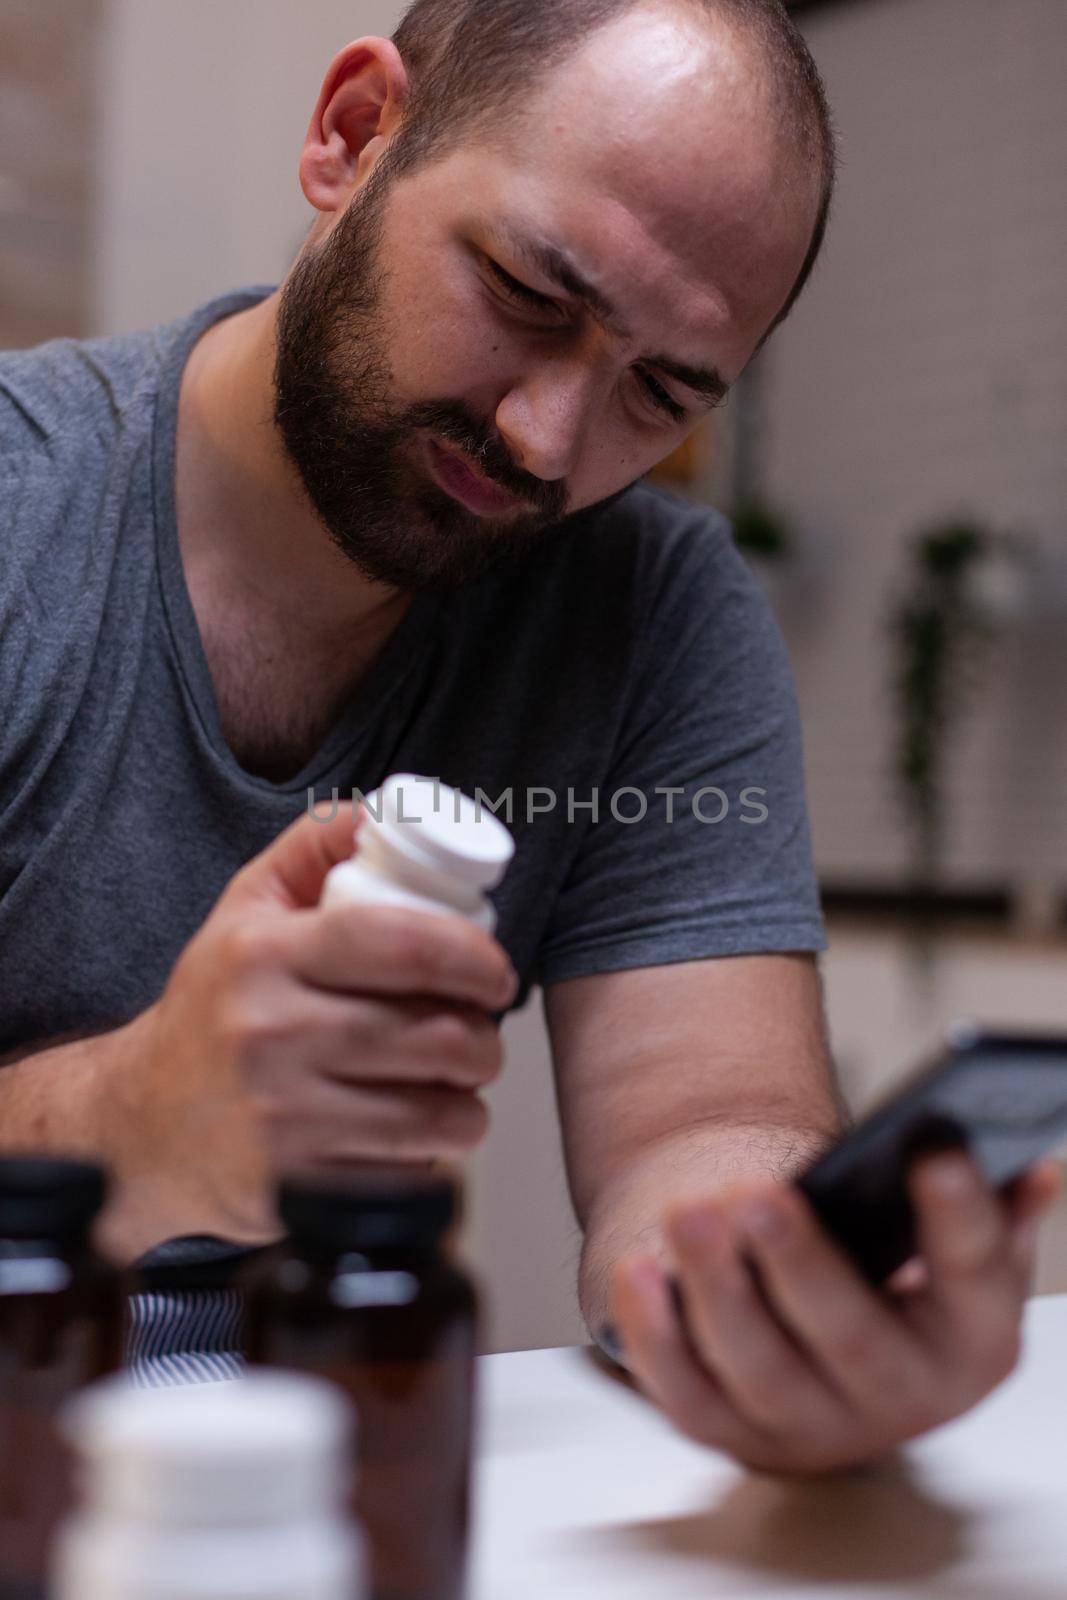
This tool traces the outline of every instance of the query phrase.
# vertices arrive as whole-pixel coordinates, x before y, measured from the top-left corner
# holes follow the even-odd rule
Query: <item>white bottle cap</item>
[[[370,824],[382,828],[391,846],[411,858],[481,890],[492,888],[500,879],[514,852],[514,839],[487,806],[434,779],[412,774],[396,774],[387,779],[380,790],[365,798],[377,813],[380,800],[381,821],[370,815]]]
[[[179,1388],[140,1389],[124,1377],[105,1380],[85,1390],[63,1413],[63,1429],[84,1463],[86,1500],[91,1508],[121,1519],[200,1526],[258,1523],[320,1514],[342,1503],[352,1482],[353,1420],[344,1396],[331,1384],[309,1376],[285,1372],[253,1372],[238,1379]]]

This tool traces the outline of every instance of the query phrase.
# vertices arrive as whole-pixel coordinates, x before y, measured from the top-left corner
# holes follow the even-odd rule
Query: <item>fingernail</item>
[[[596,1334],[596,1341],[600,1349],[617,1365],[623,1365],[623,1346],[617,1329],[613,1323],[606,1323],[601,1325]]]

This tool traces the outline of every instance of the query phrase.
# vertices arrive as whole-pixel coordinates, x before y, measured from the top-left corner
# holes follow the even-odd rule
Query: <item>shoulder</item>
[[[112,464],[137,449],[149,429],[157,383],[157,332],[92,340],[56,339],[27,350],[0,352],[0,567],[5,625],[10,622],[10,609],[23,610],[30,589],[58,617],[74,574],[90,559],[96,532],[103,527],[103,501],[112,478]],[[54,558],[58,547],[68,553],[62,563]]]
[[[146,379],[158,365],[163,329],[151,329],[146,332],[89,339],[58,338],[29,349],[0,352],[0,454],[9,459],[21,451],[44,452],[54,456],[74,438],[108,436]]]
[[[730,555],[734,548],[728,519],[709,506],[695,504],[642,480],[601,504],[579,514],[575,554],[582,550],[590,563],[616,569],[620,576],[648,591],[678,571],[692,572],[709,568]]]
[[[776,618],[762,587],[735,545],[730,522],[719,513],[639,482],[612,499],[569,518],[516,566],[456,596],[450,647],[455,670],[480,675],[492,659],[495,690],[535,694],[541,717],[551,702],[564,722],[676,720],[680,716],[746,715],[750,708],[784,704],[792,692],[792,675]]]
[[[153,328],[145,333],[123,334],[96,339],[53,339],[32,349],[0,351],[0,476],[5,484],[6,510],[20,521],[41,524],[63,513],[71,497],[81,499],[100,481],[119,439],[139,417],[147,422],[157,386],[165,329]]]
[[[526,610],[542,601],[558,615],[581,609],[588,624],[609,617],[615,627],[627,620],[639,626],[674,596],[697,591],[706,600],[709,590],[758,589],[736,548],[728,520],[709,506],[694,504],[641,481],[605,501],[572,515],[545,537],[545,543],[499,576],[491,576],[487,588],[497,604],[509,590],[511,599]]]
[[[626,532],[634,587],[628,655],[628,715],[643,725],[655,723],[663,729],[683,723],[704,729],[708,737],[727,726],[753,734],[794,724],[796,717],[794,677],[779,622],[765,590],[735,543],[731,524],[721,513],[640,484],[616,511],[624,511]]]
[[[483,647],[490,629],[510,656],[529,649],[558,658],[578,655],[597,676],[617,675],[621,667],[630,679],[638,678],[649,661],[662,670],[670,661],[731,655],[782,656],[777,623],[765,593],[736,546],[729,521],[718,512],[639,481],[605,502],[572,515],[515,567],[493,575],[463,596]]]
[[[268,291],[260,286],[230,292],[184,316],[145,329],[82,339],[63,336],[26,349],[0,351],[0,461],[8,468],[43,457],[53,464],[81,462],[112,442],[128,418],[146,411],[154,402],[168,358],[219,315],[246,307]]]
[[[765,591],[737,547],[729,519],[711,507],[690,502],[641,481],[590,517],[588,536],[576,539],[572,554],[583,570],[585,587],[606,585],[627,617],[631,636],[638,636],[661,673],[671,662],[734,663],[757,660],[768,666],[785,661],[778,623]]]
[[[635,560],[648,593],[660,605],[680,602],[700,606],[712,604],[719,610],[728,605],[769,614],[767,596],[735,543],[732,525],[726,516],[709,506],[694,503],[642,482],[631,490],[627,511],[634,521]]]
[[[730,521],[710,506],[693,503],[641,480],[610,500],[576,515],[565,527],[543,566],[541,581],[575,592],[593,592],[618,611],[628,610],[636,624],[651,625],[659,616],[676,616],[679,610],[706,616],[708,607],[747,605],[761,611],[767,606],[762,589],[735,545]]]

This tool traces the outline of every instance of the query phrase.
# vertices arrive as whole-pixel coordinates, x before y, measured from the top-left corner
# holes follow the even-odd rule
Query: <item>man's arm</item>
[[[125,1173],[130,1164],[124,1144],[127,1129],[119,1110],[126,1097],[122,1084],[140,1068],[142,1017],[123,1026],[79,1037],[65,1036],[29,1051],[9,1053],[0,1060],[0,1154],[25,1153],[81,1158],[102,1163],[113,1173]],[[164,1217],[146,1216],[143,1197],[135,1226],[124,1208],[109,1207],[100,1230],[100,1243],[117,1258],[126,1259],[137,1253],[137,1247],[167,1233]]]
[[[113,1033],[62,1036],[25,1050],[17,1050],[0,1057],[0,1151],[6,1154],[27,1151],[48,1155],[66,1155],[99,1160],[103,1152],[101,1105],[107,1098],[104,1080],[108,1077],[114,1052],[124,1047],[116,1041],[127,1033],[121,1028]]]
[[[711,959],[571,979],[551,986],[545,996],[572,1199],[584,1233],[579,1295],[587,1325],[596,1332],[609,1318],[610,1281],[615,1262],[633,1250],[663,1255],[663,1212],[670,1201],[715,1190],[748,1175],[783,1177],[800,1170],[836,1134],[844,1118],[830,1064],[819,976],[814,956],[773,954]]]
[[[389,907],[321,906],[321,888],[331,866],[352,854],[354,816],[345,805],[326,818],[304,814],[233,877],[204,923],[177,958],[162,996],[131,1022],[108,1033],[57,1044],[0,1067],[0,1151],[39,1151],[96,1157],[108,1167],[115,1184],[97,1236],[108,1253],[127,1260],[178,1234],[216,1234],[238,1243],[259,1244],[278,1236],[273,1187],[277,1173],[383,1161],[420,1163],[463,1157],[483,1135],[488,1117],[477,1093],[500,1070],[501,1046],[493,1016],[513,1001],[518,979],[501,944],[466,920]]]
[[[631,1372],[684,1433],[760,1470],[810,1473],[868,1462],[971,1408],[1013,1368],[1020,1346],[1021,1315],[1032,1272],[1034,1226],[1060,1188],[1056,1164],[1041,1163],[1015,1185],[1005,1204],[966,1156],[954,1151],[922,1158],[909,1178],[920,1258],[880,1290],[871,1287],[819,1226],[813,1211],[786,1179],[833,1135],[841,1116],[829,1073],[815,964],[800,956],[762,956],[705,961],[560,982],[547,996],[573,1198],[586,1234],[581,1276],[582,1308],[594,1332],[610,1317]]]
[[[242,1230],[214,1206],[210,1187],[176,1139],[173,1145],[159,1135],[169,1121],[179,1122],[177,1096],[159,1094],[159,1002],[128,1022],[112,1029],[62,1035],[22,1052],[11,1052],[0,1059],[0,1154],[31,1154],[84,1159],[102,1164],[110,1179],[108,1201],[93,1232],[98,1247],[123,1265],[177,1233],[214,1233],[221,1216],[229,1226],[224,1230],[238,1242],[261,1243],[260,1233]],[[234,1167],[243,1167],[238,1139],[229,1148]],[[208,1123],[215,1108],[210,1096],[204,1096],[203,1117]]]

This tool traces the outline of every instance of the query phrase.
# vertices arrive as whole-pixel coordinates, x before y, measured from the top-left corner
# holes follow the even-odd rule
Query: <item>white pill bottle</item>
[[[434,779],[413,774],[397,774],[365,796],[354,856],[329,870],[319,903],[325,907],[345,902],[383,905],[461,916],[489,932],[495,931],[496,913],[486,894],[500,881],[515,850],[511,835],[487,806]]]
[[[78,1456],[81,1507],[61,1526],[53,1555],[50,1593],[54,1600],[358,1600],[368,1594],[364,1543],[347,1510],[354,1456],[353,1421],[344,1397],[331,1383],[303,1374],[264,1370],[241,1378],[182,1387],[140,1389],[128,1378],[110,1379],[87,1389],[67,1407],[63,1427]]]

